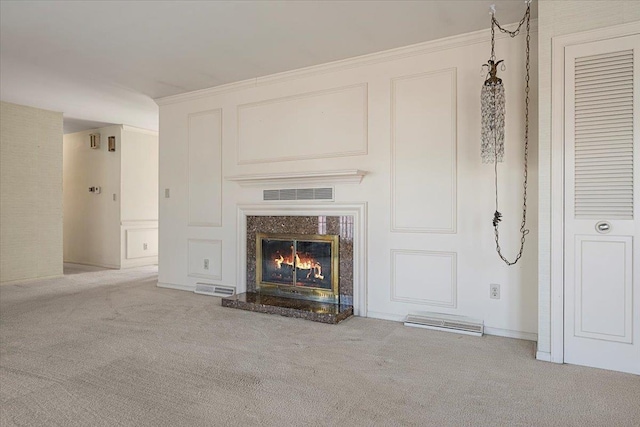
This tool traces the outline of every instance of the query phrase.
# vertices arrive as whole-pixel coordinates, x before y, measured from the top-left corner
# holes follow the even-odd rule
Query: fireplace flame
[[[312,277],[321,280],[325,279],[322,273],[322,268],[321,264],[312,258],[304,255],[300,257],[299,253],[295,253],[295,268],[302,270],[308,270],[307,279]],[[293,255],[285,257],[279,253],[279,257],[274,259],[276,269],[281,269],[283,264],[293,267],[294,265]]]

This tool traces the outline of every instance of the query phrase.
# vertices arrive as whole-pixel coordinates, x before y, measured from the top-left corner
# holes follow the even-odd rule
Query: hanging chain
[[[503,33],[509,34],[512,38],[518,35],[524,23],[526,22],[526,66],[525,89],[525,118],[524,141],[524,167],[523,198],[522,219],[520,229],[521,238],[519,251],[513,261],[509,261],[503,254],[499,242],[499,225],[502,215],[499,211],[498,206],[498,187],[497,148],[495,151],[494,167],[495,175],[495,203],[496,209],[494,215],[493,223],[495,238],[496,250],[501,259],[509,266],[516,264],[521,257],[523,253],[526,235],[530,232],[526,229],[527,207],[528,169],[529,122],[530,62],[530,0],[527,4],[526,11],[516,30],[510,31],[501,27],[494,14],[492,14],[491,37],[491,59],[495,61],[495,26]]]

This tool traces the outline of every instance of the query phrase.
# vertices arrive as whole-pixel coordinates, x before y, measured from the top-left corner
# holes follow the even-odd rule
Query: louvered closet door
[[[640,251],[639,202],[640,148],[638,141],[640,66],[640,35],[567,47],[565,51],[565,346],[565,362],[640,374]]]

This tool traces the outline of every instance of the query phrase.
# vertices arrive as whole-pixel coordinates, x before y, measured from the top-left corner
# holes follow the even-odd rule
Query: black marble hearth
[[[273,314],[277,314],[288,317],[301,318],[313,321],[331,324],[335,324],[353,315],[353,306],[299,299],[287,298],[283,297],[252,292],[248,292],[224,298],[222,298],[222,306],[250,311]]]

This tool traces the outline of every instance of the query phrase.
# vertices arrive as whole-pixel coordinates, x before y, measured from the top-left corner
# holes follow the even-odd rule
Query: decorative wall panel
[[[158,228],[147,228],[145,229],[130,229],[125,231],[126,235],[126,258],[130,259],[152,257],[158,256]]]
[[[242,164],[274,162],[292,160],[304,160],[367,154],[367,83],[357,85],[252,103],[238,106],[238,163]]]
[[[456,308],[457,304],[457,257],[455,252],[442,252],[399,250],[391,250],[391,301]]]
[[[576,286],[574,295],[575,319],[575,336],[611,341],[632,343],[632,322],[633,318],[632,291],[632,238],[628,236],[599,236],[577,235],[575,239]]]
[[[392,80],[391,88],[392,104],[391,126],[392,132],[392,231],[405,232],[425,232],[456,233],[457,202],[456,179],[456,69],[452,68],[418,75],[397,78]]]
[[[217,280],[222,280],[222,241],[218,240],[192,239],[188,239],[188,276]]]
[[[209,111],[195,113],[188,115],[188,157],[189,161],[188,174],[189,209],[189,226],[222,226],[222,110],[218,109]]]

